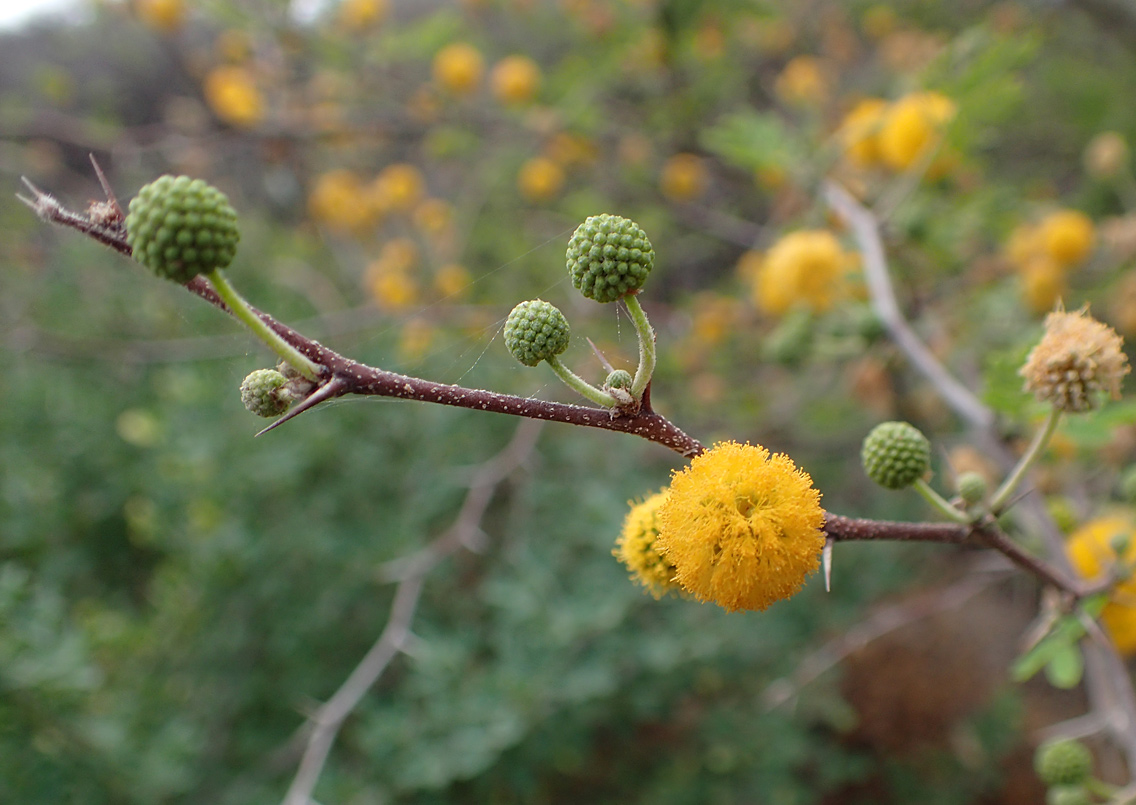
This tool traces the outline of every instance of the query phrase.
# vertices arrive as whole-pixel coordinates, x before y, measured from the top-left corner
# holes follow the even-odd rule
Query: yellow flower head
[[[496,64],[491,73],[490,80],[493,92],[498,101],[507,105],[523,105],[533,100],[539,89],[541,82],[541,72],[537,63],[527,56],[513,55],[504,58]]]
[[[442,88],[455,95],[467,95],[475,91],[480,84],[484,70],[484,60],[479,50],[467,43],[453,43],[443,48],[435,55],[432,66],[434,79]]]
[[[1130,370],[1126,356],[1122,350],[1122,338],[1113,329],[1089,316],[1086,310],[1075,312],[1054,311],[1046,317],[1044,336],[1030,353],[1020,373],[1025,379],[1025,390],[1034,392],[1039,401],[1049,402],[1062,411],[1079,413],[1096,407],[1098,392],[1107,391],[1113,399],[1119,399],[1121,380]]]
[[[827,311],[837,301],[849,295],[851,291],[848,275],[852,262],[834,235],[826,230],[802,230],[785,235],[769,250],[756,278],[754,286],[755,300],[760,308],[771,314],[782,314],[795,304],[802,304],[818,312]]]
[[[851,162],[858,167],[870,167],[879,163],[881,159],[879,140],[879,132],[888,109],[887,102],[879,98],[866,98],[857,103],[845,116],[838,131],[838,135]]]
[[[708,188],[709,176],[703,159],[692,153],[679,153],[668,158],[662,168],[659,181],[661,192],[670,200],[677,202],[692,201],[702,196]]]
[[[790,104],[800,106],[816,106],[824,103],[829,94],[830,84],[823,62],[813,56],[797,56],[787,63],[775,82],[775,91],[779,98]]]
[[[206,76],[204,82],[204,94],[207,103],[219,118],[235,126],[245,128],[254,126],[262,120],[265,114],[265,102],[252,73],[243,67],[235,66],[222,66],[212,69]]]
[[[534,157],[523,163],[518,174],[517,185],[522,197],[531,202],[538,202],[551,200],[559,194],[565,182],[564,170],[555,162],[544,157]]]
[[[938,147],[943,130],[956,114],[956,105],[950,98],[935,92],[920,92],[907,95],[894,103],[887,114],[879,132],[879,152],[885,164],[897,171],[906,170],[920,161],[929,150]]]
[[[1095,579],[1120,560],[1130,564],[1136,562],[1136,530],[1129,516],[1114,514],[1096,518],[1084,524],[1069,537],[1066,547],[1073,566],[1084,579]],[[1101,622],[1121,653],[1127,655],[1136,653],[1136,576],[1120,583],[1114,588],[1113,598],[1101,612]],[[1118,557],[1116,546],[1117,539],[1128,542],[1126,549]]]
[[[660,554],[657,545],[658,532],[658,509],[666,499],[667,493],[663,490],[650,496],[641,503],[634,504],[625,519],[621,534],[612,553],[631,571],[631,578],[641,584],[657,599],[668,593],[681,591],[674,577],[675,567]]]
[[[1092,220],[1083,213],[1075,210],[1063,209],[1052,213],[1042,220],[1039,226],[1040,237],[1046,252],[1051,258],[1063,266],[1069,267],[1083,261],[1092,251],[1095,239],[1095,230]]]
[[[806,576],[817,569],[825,540],[822,530],[825,515],[810,477],[783,454],[771,455],[764,447],[723,441],[693,460],[687,468],[676,473],[658,513],[660,528],[658,544],[662,554],[676,567],[675,576],[680,585],[700,601],[713,601],[729,611],[744,609],[763,610],[776,601],[790,597],[800,589]]]

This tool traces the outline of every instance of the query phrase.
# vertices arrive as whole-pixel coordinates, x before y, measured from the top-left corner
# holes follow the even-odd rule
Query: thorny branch
[[[399,580],[389,618],[379,638],[333,696],[310,717],[306,745],[295,776],[282,805],[308,805],[338,731],[343,723],[411,637],[410,629],[425,578],[429,572],[446,558],[462,548],[477,546],[481,521],[499,485],[531,455],[541,428],[540,423],[525,421],[518,428],[509,444],[498,454],[481,465],[471,479],[465,500],[453,524],[421,551],[397,563],[395,574]]]
[[[428,402],[628,433],[656,442],[688,458],[705,451],[702,444],[651,409],[649,384],[637,414],[559,403],[439,383],[371,367],[345,357],[281,323],[267,313],[253,310],[278,335],[320,367],[321,382],[312,394],[266,430],[270,430],[323,401],[350,394],[382,396]],[[992,412],[938,362],[903,318],[890,282],[877,219],[841,187],[829,182],[825,187],[826,200],[851,226],[863,252],[865,272],[875,307],[893,339],[946,400],[975,430],[989,434],[995,424]],[[880,540],[937,542],[955,544],[975,542],[997,550],[1023,568],[1076,601],[1097,588],[1067,578],[1059,555],[1056,568],[1020,549],[992,521],[970,525],[884,522],[827,514],[824,529],[831,541]],[[1094,707],[1118,707],[1124,712],[1109,721],[1113,733],[1127,754],[1130,768],[1136,768],[1136,695],[1114,651],[1087,651],[1090,661],[1089,694]],[[131,256],[122,213],[99,171],[108,201],[93,203],[85,216],[69,211],[55,199],[24,180],[34,197],[19,196],[41,219],[78,230],[126,256]],[[381,673],[407,636],[393,610],[391,623],[364,660],[368,672]],[[412,614],[421,586],[421,575],[412,567],[400,582],[395,611]],[[231,313],[205,278],[199,276],[186,284],[187,289],[220,309]],[[341,718],[332,726],[325,748],[308,746],[313,758],[306,764],[317,776]],[[435,560],[428,551],[421,560],[430,567]]]

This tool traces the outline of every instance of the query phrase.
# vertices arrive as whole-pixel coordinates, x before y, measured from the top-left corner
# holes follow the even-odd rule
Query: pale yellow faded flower
[[[1101,392],[1106,392],[1114,399],[1119,398],[1122,378],[1130,371],[1127,358],[1122,349],[1123,338],[1110,327],[1092,318],[1085,309],[1075,312],[1055,311],[1046,316],[1044,336],[1030,353],[1019,373],[1025,378],[1025,390],[1033,392],[1040,401],[1052,403],[1059,410],[1069,412],[1084,412],[1096,407]]]

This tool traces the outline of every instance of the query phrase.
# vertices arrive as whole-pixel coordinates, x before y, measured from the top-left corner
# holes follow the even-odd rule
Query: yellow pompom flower
[[[184,22],[185,16],[185,6],[182,0],[135,0],[135,8],[140,20],[150,28],[161,33],[172,33],[178,30]]]
[[[204,93],[207,104],[219,118],[235,126],[242,127],[253,127],[263,119],[265,110],[264,100],[250,71],[240,66],[221,66],[213,69],[206,75],[204,83]]]
[[[1136,529],[1130,516],[1114,514],[1096,518],[1084,524],[1070,536],[1066,548],[1073,566],[1083,578],[1092,579],[1098,577],[1120,560],[1128,564],[1136,563]],[[1114,590],[1113,598],[1101,612],[1100,620],[1121,653],[1127,655],[1136,653],[1136,576],[1119,583]],[[1119,557],[1113,540],[1128,541],[1126,548]]]
[[[641,503],[634,504],[625,519],[622,531],[613,553],[630,571],[632,580],[641,584],[657,599],[668,593],[682,591],[674,577],[676,568],[659,553],[657,542],[659,533],[658,510],[667,497],[666,491],[661,491],[650,496]]]
[[[423,198],[425,190],[425,181],[420,171],[415,166],[405,163],[394,163],[383,169],[375,179],[372,187],[374,200],[384,210],[395,210],[401,212],[408,212]]]
[[[800,106],[818,106],[827,99],[829,92],[829,81],[820,60],[811,56],[797,56],[789,61],[777,78],[774,89],[779,98],[787,103]]]
[[[388,0],[343,0],[338,9],[338,18],[341,25],[352,31],[363,31],[382,22],[388,14],[389,9]]]
[[[784,313],[795,304],[802,304],[818,312],[827,311],[836,302],[852,293],[848,275],[854,263],[852,257],[844,251],[835,236],[829,230],[802,230],[785,235],[768,251],[754,282],[755,301],[763,311],[776,315]]]
[[[559,194],[565,181],[564,171],[556,162],[544,157],[536,157],[526,161],[521,167],[517,180],[517,185],[522,197],[531,202],[538,202],[550,200]]]
[[[434,289],[444,298],[457,297],[465,294],[473,281],[469,271],[462,264],[450,263],[440,267],[435,274],[433,280]]]
[[[539,66],[531,58],[521,55],[513,55],[504,58],[496,64],[492,71],[490,78],[493,93],[499,102],[506,105],[522,105],[532,101],[540,87],[541,81],[541,72]]]
[[[1027,308],[1037,314],[1049,312],[1069,293],[1065,269],[1055,261],[1042,254],[1030,259],[1019,267],[1022,296]]]
[[[695,154],[679,153],[668,158],[664,164],[660,176],[660,190],[670,201],[681,202],[691,201],[703,196],[708,186],[708,173],[703,159]]]
[[[474,92],[480,84],[484,70],[484,60],[479,50],[467,43],[454,43],[442,48],[434,57],[432,68],[435,82],[453,95],[465,95]]]
[[[879,134],[879,149],[883,162],[889,167],[898,171],[906,170],[919,162],[931,150],[938,147],[943,130],[956,114],[956,104],[949,98],[937,92],[919,92],[907,95],[895,102],[884,119]]]
[[[365,187],[357,175],[346,169],[336,169],[319,175],[308,197],[308,211],[314,219],[335,229],[347,231],[358,230],[368,222],[370,213]]]
[[[1045,250],[1049,256],[1063,266],[1069,267],[1081,262],[1091,253],[1095,240],[1095,230],[1092,220],[1085,214],[1075,210],[1063,209],[1049,214],[1039,223],[1039,235]]]
[[[713,601],[730,612],[742,609],[761,610],[798,592],[807,576],[818,568],[825,539],[822,529],[826,517],[810,476],[783,454],[771,455],[764,447],[723,441],[693,460],[687,468],[675,473],[665,499],[659,509],[659,550],[675,567],[675,577],[683,588],[700,601]]]
[[[888,108],[888,103],[881,98],[866,98],[857,103],[845,116],[838,130],[838,135],[848,157],[853,164],[859,167],[869,167],[879,164],[881,160],[879,141],[879,133]]]

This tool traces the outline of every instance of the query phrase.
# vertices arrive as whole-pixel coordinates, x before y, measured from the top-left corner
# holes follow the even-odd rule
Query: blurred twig
[[[421,551],[388,566],[385,575],[399,579],[389,618],[379,638],[333,696],[310,717],[305,748],[295,777],[283,801],[283,805],[311,805],[313,792],[340,727],[410,638],[410,628],[426,575],[443,560],[460,549],[477,544],[482,519],[499,485],[531,455],[542,425],[525,419],[518,427],[511,441],[502,451],[479,467],[472,478],[463,504],[453,524]]]

